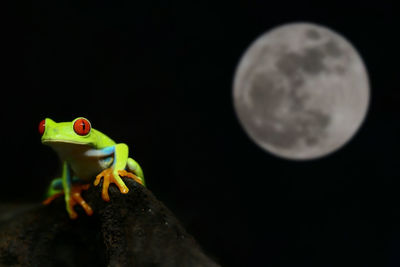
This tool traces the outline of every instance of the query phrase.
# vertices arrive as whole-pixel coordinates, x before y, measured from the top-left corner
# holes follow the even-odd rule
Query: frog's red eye
[[[83,118],[78,118],[74,123],[73,128],[75,132],[79,135],[83,136],[88,134],[89,133],[91,129],[91,125],[89,121],[87,119]]]
[[[43,120],[39,123],[38,130],[40,135],[43,135],[45,130],[45,120]]]

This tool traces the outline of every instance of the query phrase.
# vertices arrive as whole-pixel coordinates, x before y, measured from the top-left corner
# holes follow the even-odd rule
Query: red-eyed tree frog
[[[62,171],[62,176],[53,180],[50,185],[47,191],[47,198],[43,203],[48,204],[60,195],[65,195],[66,209],[71,219],[75,219],[78,215],[74,209],[74,205],[80,205],[85,211],[87,215],[93,215],[93,210],[81,196],[81,192],[89,188],[91,180],[95,177],[93,185],[97,186],[103,178],[102,193],[102,197],[105,202],[110,200],[108,192],[109,185],[112,183],[116,184],[122,194],[126,194],[129,190],[121,178],[122,177],[128,177],[145,186],[144,178],[142,169],[136,161],[129,157],[127,144],[121,143],[116,143],[106,135],[93,128],[88,120],[80,116],[71,122],[61,122],[57,123],[49,118],[42,120],[39,125],[39,131],[42,143],[51,147],[57,152],[63,164]]]

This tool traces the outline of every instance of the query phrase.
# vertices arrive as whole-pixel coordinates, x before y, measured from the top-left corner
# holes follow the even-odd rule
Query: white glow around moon
[[[368,108],[369,100],[369,88],[367,72],[359,55],[353,46],[343,37],[328,28],[308,23],[294,23],[278,27],[262,35],[252,43],[241,58],[234,77],[233,94],[234,105],[237,115],[242,126],[253,141],[267,151],[284,158],[301,160],[318,158],[334,152],[344,145],[352,138],[363,122]]]

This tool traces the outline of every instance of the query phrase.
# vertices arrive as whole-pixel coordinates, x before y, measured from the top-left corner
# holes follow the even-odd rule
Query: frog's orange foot
[[[131,178],[140,183],[142,183],[138,177],[137,177],[133,174],[124,170],[118,170],[114,176],[114,171],[111,167],[107,169],[103,170],[100,174],[96,176],[94,183],[95,186],[99,185],[101,178],[103,178],[102,193],[102,197],[104,201],[109,201],[110,199],[108,192],[109,185],[112,183],[116,184],[119,189],[121,193],[125,194],[129,192],[128,188],[119,176],[123,177],[127,177]]]
[[[121,177],[115,177],[113,168],[107,168],[97,175],[95,180],[94,183],[95,186],[99,185],[101,178],[103,178],[102,191],[102,197],[104,201],[110,201],[110,198],[108,192],[109,185],[112,183],[116,184],[122,193],[126,194],[129,190],[120,178]],[[117,178],[118,179],[120,180],[118,182]]]
[[[89,216],[93,214],[93,210],[92,209],[83,198],[82,199],[81,193],[83,190],[87,190],[90,186],[90,184],[81,185],[77,184],[79,185],[72,185],[72,186],[69,199],[67,202],[67,208],[69,215],[71,219],[76,219],[78,216],[74,209],[75,204],[76,205],[80,205]]]
[[[121,177],[126,177],[130,178],[134,180],[138,183],[142,185],[144,185],[143,180],[139,178],[139,177],[132,173],[125,170],[119,170],[118,172]]]
[[[62,195],[64,195],[64,192],[59,192],[61,193],[57,193],[45,199],[42,203],[42,204],[47,205],[49,204],[55,199]]]

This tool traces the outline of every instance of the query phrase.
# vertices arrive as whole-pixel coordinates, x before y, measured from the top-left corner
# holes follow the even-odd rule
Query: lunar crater
[[[318,31],[314,29],[310,29],[306,31],[306,36],[311,39],[313,40],[317,40],[321,38],[321,36],[318,32]]]

